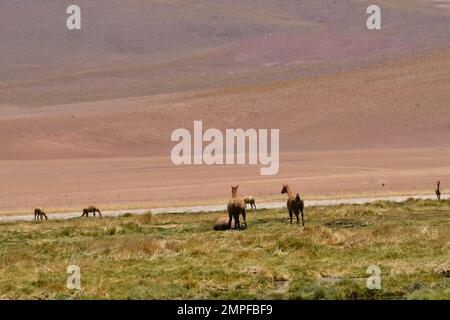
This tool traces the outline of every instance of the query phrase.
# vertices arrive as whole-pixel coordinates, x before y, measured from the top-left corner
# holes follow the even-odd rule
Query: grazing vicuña
[[[34,210],[34,219],[37,220],[43,220],[44,216],[46,220],[48,220],[47,216],[43,208],[41,207],[36,207]]]
[[[256,209],[256,207],[255,200],[253,196],[247,196],[243,198],[244,201],[246,205],[250,203],[251,209]]]
[[[81,217],[85,216],[88,217],[89,215],[89,213],[93,213],[94,217],[96,216],[96,212],[98,212],[101,217],[102,215],[100,211],[96,206],[92,205],[91,205],[86,208],[83,209],[83,213],[82,213]]]

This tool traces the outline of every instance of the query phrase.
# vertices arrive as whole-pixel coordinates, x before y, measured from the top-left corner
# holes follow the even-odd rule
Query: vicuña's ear
[[[235,186],[237,187],[235,188],[239,188],[239,184]]]

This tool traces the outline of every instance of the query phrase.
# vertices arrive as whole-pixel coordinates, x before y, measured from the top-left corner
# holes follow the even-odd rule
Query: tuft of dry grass
[[[138,215],[136,219],[136,220],[140,222],[145,224],[147,223],[151,223],[153,219],[153,215],[151,211],[148,211],[141,215]]]

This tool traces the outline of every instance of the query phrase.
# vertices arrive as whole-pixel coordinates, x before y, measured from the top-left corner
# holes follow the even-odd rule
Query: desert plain
[[[285,199],[280,193],[282,183],[289,183],[307,199],[399,194],[432,194],[437,180],[441,180],[444,195],[450,184],[450,3],[446,1],[378,1],[382,9],[383,29],[370,31],[365,26],[367,1],[243,1],[226,3],[215,1],[79,1],[83,14],[83,30],[69,32],[65,27],[67,1],[40,0],[0,3],[0,213],[5,214],[26,213],[38,205],[57,211],[78,209],[91,202],[109,209],[215,203],[224,203],[230,194],[229,184],[239,183],[242,195],[249,194],[263,200]],[[257,165],[175,166],[170,159],[172,130],[191,127],[196,119],[209,128],[280,128],[280,171],[274,176],[261,176]]]

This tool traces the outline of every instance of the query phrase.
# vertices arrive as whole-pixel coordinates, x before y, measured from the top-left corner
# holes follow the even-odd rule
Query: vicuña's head
[[[282,184],[282,187],[281,194],[288,193],[287,186],[286,184]]]
[[[235,197],[237,196],[237,191],[239,187],[239,183],[238,185],[231,185],[232,192],[232,196]]]

